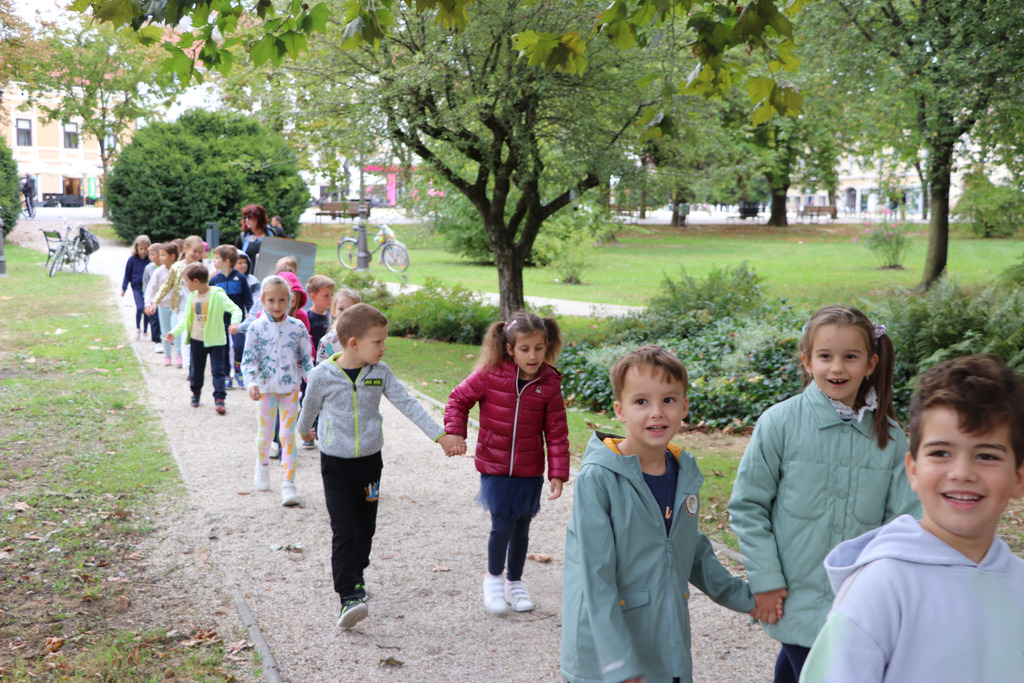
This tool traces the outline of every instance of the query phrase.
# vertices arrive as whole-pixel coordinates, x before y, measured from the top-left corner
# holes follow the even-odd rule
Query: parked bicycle
[[[34,218],[36,214],[36,210],[34,202],[30,198],[29,196],[24,196],[21,209],[21,215],[26,218]]]
[[[381,225],[380,229],[374,239],[376,246],[368,250],[371,256],[380,250],[380,263],[393,272],[403,272],[408,268],[410,261],[408,252],[405,246],[397,240],[393,229],[388,225]],[[349,236],[338,240],[338,259],[342,266],[353,270],[358,264],[358,242],[355,237]]]
[[[89,234],[84,227],[79,224],[72,226],[68,223],[67,218],[63,218],[64,234],[54,249],[49,264],[49,276],[53,277],[57,272],[65,268],[73,272],[79,273],[87,271],[89,257],[94,249],[89,243]]]

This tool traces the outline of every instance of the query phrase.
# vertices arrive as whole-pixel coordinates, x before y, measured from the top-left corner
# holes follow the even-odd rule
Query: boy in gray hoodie
[[[335,327],[343,350],[317,366],[310,374],[297,427],[298,433],[313,441],[313,421],[319,416],[316,435],[319,439],[325,499],[332,527],[332,568],[334,587],[341,599],[342,606],[338,626],[349,629],[368,615],[363,572],[368,565],[376,521],[382,462],[383,433],[380,400],[383,395],[427,435],[441,444],[446,454],[465,442],[459,437],[447,434],[406,390],[387,365],[381,362],[388,333],[388,320],[378,309],[366,304],[357,304],[345,310]]]

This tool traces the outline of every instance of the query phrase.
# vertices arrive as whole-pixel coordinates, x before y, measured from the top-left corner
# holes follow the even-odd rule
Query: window
[[[16,123],[17,131],[17,146],[32,146],[32,125],[31,120],[25,119],[17,119]]]
[[[78,123],[64,123],[64,147],[70,149],[77,149],[79,145]]]
[[[107,133],[104,137],[103,147],[105,152],[108,153],[116,149],[117,145],[117,140],[116,136],[112,133]]]

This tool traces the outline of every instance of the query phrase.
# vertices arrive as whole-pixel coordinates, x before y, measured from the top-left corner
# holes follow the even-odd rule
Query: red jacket
[[[475,456],[476,469],[483,474],[522,477],[543,476],[545,471],[545,439],[547,443],[548,478],[569,479],[569,445],[565,406],[561,392],[561,374],[549,364],[542,364],[539,375],[525,386],[520,394],[517,389],[518,367],[507,358],[499,367],[476,370],[452,391],[445,410],[445,433],[466,437],[468,414],[474,404],[480,403],[480,425]]]

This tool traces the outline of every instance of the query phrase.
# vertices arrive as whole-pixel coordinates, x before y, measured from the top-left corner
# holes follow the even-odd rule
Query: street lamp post
[[[359,208],[359,224],[357,228],[357,247],[358,249],[356,270],[363,272],[369,270],[370,254],[367,248],[367,210],[366,203],[361,201]]]

